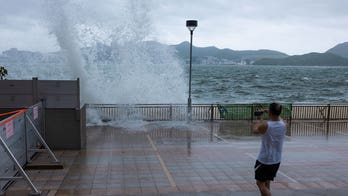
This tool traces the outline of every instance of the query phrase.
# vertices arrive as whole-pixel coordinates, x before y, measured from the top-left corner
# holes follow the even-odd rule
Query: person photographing
[[[282,110],[282,106],[277,103],[271,103],[268,110],[263,110],[255,112],[254,114],[257,118],[258,122],[254,126],[253,132],[256,134],[261,134],[261,148],[257,159],[254,167],[255,171],[255,175],[256,183],[262,196],[271,196],[270,186],[270,182],[275,178],[280,165],[281,161],[283,146],[286,130],[286,126],[284,122],[280,116]],[[268,121],[263,120],[263,113],[268,113],[269,117]]]

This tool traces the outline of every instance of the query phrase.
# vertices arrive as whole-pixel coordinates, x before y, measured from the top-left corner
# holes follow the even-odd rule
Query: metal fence
[[[293,136],[320,136],[343,135],[348,135],[348,104],[283,104],[282,117],[287,121],[287,134]],[[251,136],[253,121],[255,120],[254,111],[267,108],[269,104],[227,104],[223,105],[213,104],[196,104],[192,106],[192,120],[199,121],[209,121],[220,122],[218,132],[221,134],[239,136]],[[87,105],[87,110],[97,110],[104,120],[135,120],[158,121],[179,121],[187,119],[187,105],[167,104],[129,105],[106,105],[100,104],[98,105]],[[166,132],[162,134],[172,133]]]
[[[26,162],[27,158],[26,153],[26,144],[25,131],[21,131],[25,129],[25,110],[21,110],[15,112],[9,117],[0,122],[0,135],[1,139],[5,142],[15,157],[19,164],[23,166]],[[14,176],[18,170],[15,169],[15,165],[11,159],[6,153],[3,145],[0,151],[0,177],[7,176]],[[4,187],[8,181],[0,181],[0,192]]]
[[[288,135],[293,136],[343,136],[348,136],[348,122],[346,121],[333,121],[329,122],[319,121],[293,121],[291,124],[291,133],[290,131]]]
[[[332,136],[336,135],[347,136],[348,134],[348,104],[300,104],[292,106],[292,117],[290,125],[291,129],[290,130],[289,135],[294,136]]]
[[[100,104],[87,105],[87,109],[95,109],[101,114],[103,118],[110,120],[123,120],[136,119],[153,121],[178,120],[185,120],[187,116],[187,105],[164,104],[122,105]],[[254,112],[262,108],[267,109],[267,104],[227,104],[223,105],[215,104],[196,104],[192,106],[192,120],[255,120]],[[282,116],[284,119],[295,120],[348,120],[348,104],[283,104],[283,108]]]
[[[40,102],[26,109],[19,110],[2,114],[0,114],[2,118],[0,122],[0,161],[0,194],[6,187],[10,181],[21,179],[26,180],[32,189],[32,193],[37,194],[39,193],[38,189],[33,184],[28,176],[23,170],[23,166],[31,162],[33,155],[37,152],[48,151],[54,162],[59,162],[47,145],[42,136],[44,132],[42,127],[44,127],[43,122],[44,122],[42,102]],[[22,177],[15,177],[18,173]]]
[[[25,120],[26,126],[26,140],[27,146],[26,148],[28,149],[27,158],[26,162],[31,162],[31,159],[35,153],[35,151],[29,149],[36,149],[41,148],[42,144],[39,139],[35,133],[35,129],[33,128],[37,128],[42,137],[44,137],[44,133],[43,128],[44,124],[43,115],[43,106],[42,102],[40,102],[36,104],[27,108],[26,113],[27,116],[35,126],[31,126],[29,120]]]
[[[292,110],[292,119],[297,120],[321,120],[325,119],[330,120],[344,120],[348,119],[348,104],[299,104],[297,105],[293,105]]]

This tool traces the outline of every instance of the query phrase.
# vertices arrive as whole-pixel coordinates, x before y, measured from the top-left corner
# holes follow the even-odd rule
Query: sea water
[[[59,60],[52,61],[53,56],[48,55],[39,62],[32,59],[25,61],[20,61],[21,58],[15,58],[16,62],[10,62],[5,65],[9,72],[8,79],[30,79],[35,76],[41,79],[73,79],[80,78],[81,98],[81,103],[132,104],[178,103],[186,103],[188,95],[188,66],[175,57],[175,52],[167,47],[145,41],[157,39],[150,32],[155,31],[150,13],[154,6],[153,2],[138,0],[121,1],[109,11],[113,13],[112,18],[104,18],[103,9],[98,9],[98,5],[91,2],[63,0],[65,1],[48,1],[44,9],[47,16],[43,18],[43,23],[51,36],[56,40],[59,47],[59,56],[65,56]],[[248,65],[244,66],[226,65],[193,65],[192,76],[192,103],[247,103],[276,101],[287,102],[339,103],[348,101],[348,67],[265,66],[258,66]]]
[[[277,101],[279,102],[302,103],[346,103],[348,100],[348,67],[311,66],[284,66],[274,65],[270,66],[266,65],[194,65],[192,72],[192,99],[193,103],[253,103]]]

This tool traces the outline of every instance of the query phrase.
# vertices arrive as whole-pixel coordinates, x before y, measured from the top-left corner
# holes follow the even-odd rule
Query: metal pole
[[[328,110],[327,111],[327,116],[326,121],[327,125],[326,130],[327,128],[326,132],[327,130],[326,134],[327,138],[328,138],[330,131],[330,115],[331,113],[330,109],[331,111],[331,106],[329,103],[327,106]]]
[[[188,107],[188,118],[191,122],[192,118],[191,113],[192,112],[192,108],[191,93],[191,84],[192,68],[192,44],[193,30],[190,30],[190,60],[189,77],[189,90]]]
[[[25,131],[24,129],[25,137],[25,151],[26,159],[26,163],[30,163],[31,161],[29,156],[28,149],[29,148],[28,145],[29,142],[27,141],[29,140],[28,136],[27,121],[25,117],[24,118],[24,127]]]
[[[40,134],[38,130],[35,126],[27,114],[26,116],[25,114],[26,118],[32,126],[34,129],[34,133],[36,133],[36,134],[39,139],[43,144],[45,148],[49,153],[52,159],[54,159],[54,163],[59,163],[59,161],[49,147]]]

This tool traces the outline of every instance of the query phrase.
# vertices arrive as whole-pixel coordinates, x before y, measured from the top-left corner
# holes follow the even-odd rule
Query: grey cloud
[[[119,26],[125,23],[127,19],[134,20],[133,31],[143,28],[136,18],[131,18],[137,13],[141,13],[137,18],[148,17],[152,20],[145,24],[154,38],[174,44],[188,39],[185,19],[199,19],[199,26],[196,31],[196,43],[203,45],[216,45],[220,47],[239,47],[246,46],[252,49],[276,47],[286,52],[296,51],[296,41],[300,43],[309,40],[313,40],[307,45],[312,45],[313,51],[319,51],[338,41],[347,41],[348,37],[343,35],[348,31],[348,15],[346,9],[348,5],[348,1],[341,0],[224,0],[138,0],[133,2],[144,4],[146,9],[135,10],[131,13],[124,12],[130,0],[104,0],[100,1],[90,0],[7,0],[2,2],[0,9],[0,32],[5,28],[7,33],[11,31],[28,31],[27,40],[35,30],[31,27],[41,28],[40,33],[44,32],[47,27],[45,23],[48,14],[48,2],[64,2],[69,4],[69,8],[74,15],[70,16],[78,23],[86,24],[117,31]],[[326,33],[335,38],[317,40],[313,38],[325,37]],[[284,41],[295,33],[297,37],[292,39],[292,43]],[[262,42],[255,43],[258,37],[262,37]],[[6,37],[0,37],[0,43]],[[26,44],[22,36],[22,45]],[[316,36],[309,36],[314,32]],[[4,48],[0,44],[0,50]]]
[[[257,20],[279,21],[296,20],[299,18],[304,19],[310,18],[316,20],[335,17],[347,17],[346,9],[348,6],[348,1],[336,0],[331,1],[323,0],[284,0],[280,1],[272,0],[247,0],[241,1],[232,0],[234,1],[224,0],[215,1],[207,0],[194,0],[190,1],[182,0],[170,0],[160,3],[163,9],[158,11],[159,14],[165,17],[188,16],[198,16],[202,19],[213,19],[220,16],[226,19],[243,18],[249,18]]]
[[[0,12],[0,16],[4,16],[8,17],[13,16],[21,16],[25,17],[36,18],[40,17],[42,12],[43,0],[8,0],[5,2],[1,2]]]

